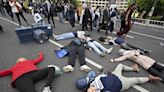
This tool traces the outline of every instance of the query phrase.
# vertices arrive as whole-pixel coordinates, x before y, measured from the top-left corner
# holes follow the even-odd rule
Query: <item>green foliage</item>
[[[136,0],[137,6],[138,6],[138,10],[141,14],[144,9],[147,13],[148,14],[150,12],[155,0]],[[163,8],[164,4],[164,0],[158,0],[157,5],[156,3],[155,9],[153,15],[154,16],[160,15],[164,15],[164,6]]]
[[[71,0],[71,2],[76,8],[78,6],[79,2],[79,0]]]
[[[163,17],[161,16],[153,16],[148,18],[151,18],[149,19],[155,20],[159,20]]]

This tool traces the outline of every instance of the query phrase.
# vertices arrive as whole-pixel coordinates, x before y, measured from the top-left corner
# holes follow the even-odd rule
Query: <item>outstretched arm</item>
[[[118,62],[123,61],[129,58],[130,56],[131,55],[127,54],[125,55],[124,55],[120,57],[111,59],[110,61],[113,62]]]
[[[2,76],[6,76],[12,73],[13,72],[9,69],[1,71],[0,72],[0,78]]]
[[[44,58],[43,52],[39,52],[39,57],[31,61],[35,64],[37,64],[41,62]]]

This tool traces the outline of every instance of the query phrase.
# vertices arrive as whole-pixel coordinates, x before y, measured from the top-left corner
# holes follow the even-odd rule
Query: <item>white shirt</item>
[[[92,86],[96,87],[96,92],[101,92],[101,91],[104,87],[100,79],[102,77],[106,77],[108,75],[102,74],[100,75],[98,75],[95,79],[90,85],[92,88]]]

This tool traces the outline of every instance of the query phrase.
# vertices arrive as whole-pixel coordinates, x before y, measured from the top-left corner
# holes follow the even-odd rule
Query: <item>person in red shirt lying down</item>
[[[35,59],[31,60],[27,59],[23,57],[18,58],[17,63],[15,65],[8,69],[1,71],[0,72],[0,77],[6,76],[12,74],[12,83],[11,83],[13,88],[17,88],[20,92],[37,92],[35,88],[34,87],[34,83],[45,78],[45,86],[42,92],[52,92],[51,89],[51,83],[54,77],[55,73],[55,65],[50,65],[46,68],[40,69],[35,65],[39,63],[44,60],[44,56],[42,52],[39,52],[39,57]]]

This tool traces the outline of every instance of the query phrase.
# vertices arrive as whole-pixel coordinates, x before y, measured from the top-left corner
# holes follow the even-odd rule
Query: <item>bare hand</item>
[[[128,22],[126,22],[126,25],[128,25]]]

